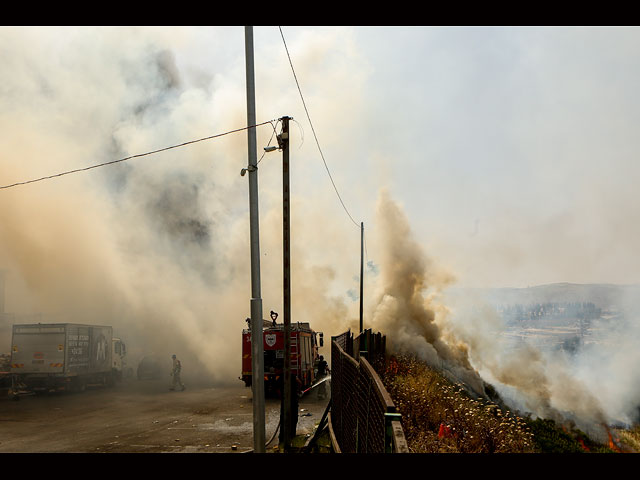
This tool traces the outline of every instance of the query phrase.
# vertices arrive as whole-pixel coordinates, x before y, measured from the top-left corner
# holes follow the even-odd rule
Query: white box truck
[[[9,395],[15,396],[21,393],[31,393],[41,391],[72,390],[84,390],[87,385],[113,385],[114,381],[121,378],[126,365],[126,348],[121,340],[113,337],[113,327],[68,323],[38,324],[13,325],[11,351],[11,360],[12,388]]]

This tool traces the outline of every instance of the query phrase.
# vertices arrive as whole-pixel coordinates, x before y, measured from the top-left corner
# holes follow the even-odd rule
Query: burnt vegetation
[[[390,357],[382,377],[385,386],[402,416],[402,426],[411,452],[418,453],[595,453],[616,451],[591,439],[583,432],[575,428],[559,425],[552,420],[531,417],[512,412],[499,401],[493,402],[474,399],[459,385],[453,384],[434,369],[412,356]]]

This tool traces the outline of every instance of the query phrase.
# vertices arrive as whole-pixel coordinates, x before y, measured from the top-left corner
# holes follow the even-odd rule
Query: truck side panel
[[[31,325],[15,325],[13,331],[11,364],[13,373],[28,374],[34,373],[43,374],[56,374],[77,375],[110,372],[112,359],[112,327],[74,324],[35,324]]]
[[[65,331],[64,326],[59,325],[43,326],[33,325],[14,326],[12,343],[11,364],[13,373],[63,373],[65,362]]]
[[[94,327],[90,327],[91,350],[90,361],[90,368],[91,372],[111,372],[112,354],[112,327],[92,326]]]
[[[81,374],[89,371],[90,363],[90,334],[88,326],[76,325],[66,325],[67,343],[67,352],[66,373],[72,373]]]

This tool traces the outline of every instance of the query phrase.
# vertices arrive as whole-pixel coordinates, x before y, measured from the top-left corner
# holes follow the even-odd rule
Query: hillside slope
[[[558,426],[552,420],[534,419],[511,412],[501,403],[495,392],[490,392],[496,397],[494,402],[484,402],[470,398],[461,386],[453,384],[440,374],[414,357],[391,357],[386,372],[382,376],[385,386],[402,416],[402,424],[411,453],[567,453],[612,452],[619,451],[593,441],[585,433],[570,426]]]

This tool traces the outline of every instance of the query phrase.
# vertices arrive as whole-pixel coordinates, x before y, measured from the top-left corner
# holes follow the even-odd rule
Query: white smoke
[[[240,170],[247,162],[246,131],[93,170],[3,190],[0,211],[0,268],[6,269],[7,299],[5,309],[19,316],[36,313],[57,320],[112,325],[128,344],[132,362],[150,352],[168,356],[175,353],[181,358],[187,377],[198,372],[217,382],[236,383],[241,371],[241,331],[250,312],[250,279],[248,185]],[[3,131],[1,183],[5,185],[122,158],[237,129],[246,125],[246,102],[243,28],[230,29],[78,28],[0,28],[2,86],[0,90],[0,127]],[[334,281],[342,266],[328,267],[316,247],[340,242],[349,227],[332,226],[319,196],[307,198],[299,166],[305,152],[297,151],[292,167],[292,321],[309,321],[328,336],[348,327],[351,306],[335,290]],[[261,267],[264,311],[281,311],[282,293],[281,164],[271,156],[260,163]],[[283,94],[276,89],[264,92],[266,81],[260,83],[261,96],[276,104]],[[273,131],[270,125],[258,130],[258,144],[266,146]],[[258,110],[260,122],[293,112]],[[204,65],[187,51],[214,56]],[[219,45],[216,51],[201,52],[203,43]],[[327,225],[323,236],[314,231],[314,225]],[[310,55],[332,48],[321,43]]]
[[[483,297],[473,297],[473,290],[457,296],[446,295],[446,290],[455,283],[454,277],[426,255],[421,245],[415,241],[409,222],[400,206],[384,190],[380,195],[377,213],[378,234],[382,241],[379,253],[381,274],[375,303],[371,307],[372,325],[386,334],[391,352],[415,354],[452,379],[465,385],[472,392],[484,395],[487,382],[495,387],[509,405],[521,411],[562,422],[571,421],[597,435],[602,425],[627,417],[619,407],[637,408],[636,397],[629,394],[635,391],[636,375],[610,369],[616,359],[612,358],[598,367],[593,364],[603,360],[602,356],[586,350],[578,357],[570,357],[563,351],[543,351],[531,344],[523,343],[513,347],[504,335],[505,323]],[[621,398],[620,384],[628,390]],[[623,398],[632,403],[619,405]],[[624,377],[634,381],[627,384]]]

